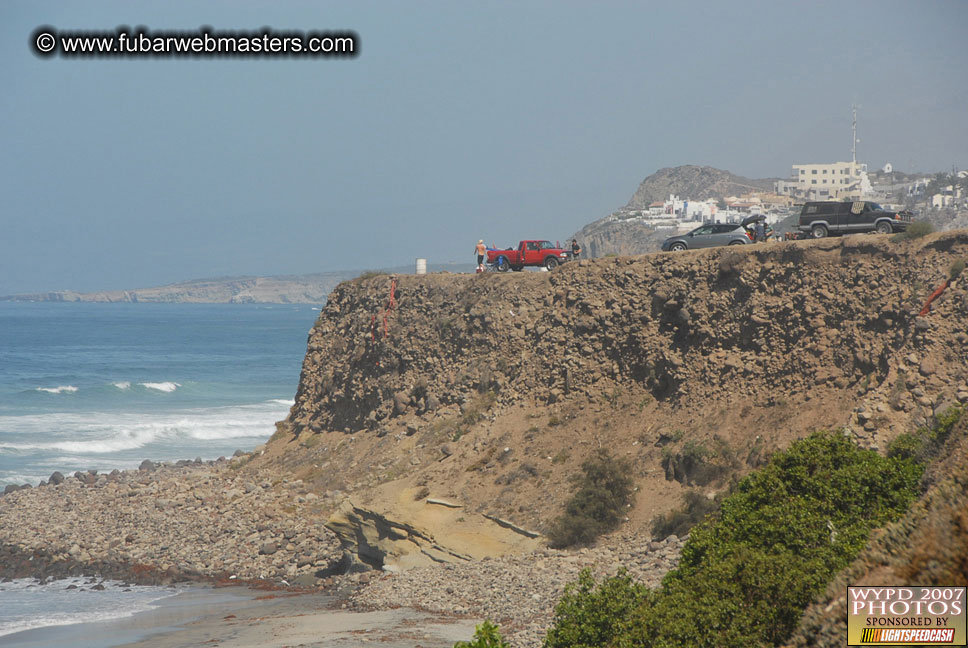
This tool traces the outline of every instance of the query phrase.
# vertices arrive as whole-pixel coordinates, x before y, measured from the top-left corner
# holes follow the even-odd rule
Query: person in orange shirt
[[[478,244],[477,244],[475,249],[477,256],[477,262],[478,266],[477,271],[479,273],[485,271],[484,262],[486,255],[486,247],[483,242],[483,240],[479,240]]]

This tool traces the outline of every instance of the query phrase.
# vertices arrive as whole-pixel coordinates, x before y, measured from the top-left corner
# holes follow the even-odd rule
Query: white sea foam
[[[132,384],[128,381],[120,381],[112,383],[116,388],[123,391],[129,389]]]
[[[51,387],[39,387],[35,388],[35,392],[36,391],[44,392],[53,394],[70,393],[78,392],[78,388],[72,385],[61,385],[63,386]]]
[[[34,451],[57,452],[75,455],[100,455],[133,450],[155,443],[162,443],[166,446],[199,446],[201,441],[212,443],[225,440],[249,438],[255,440],[267,439],[273,432],[275,422],[284,417],[292,401],[275,399],[258,404],[184,410],[161,413],[61,413],[15,416],[0,416],[0,429],[12,431],[0,444],[0,455],[10,451]]]
[[[159,391],[169,393],[174,391],[182,385],[178,383],[168,381],[166,382],[144,382],[139,384],[145,388]]]
[[[18,579],[0,584],[0,636],[37,628],[125,618],[156,607],[159,600],[174,595],[178,591],[146,586],[130,586],[114,581],[103,582],[106,589],[102,591],[92,591],[90,581],[80,578],[53,581],[41,586],[36,580]],[[75,589],[66,589],[73,584]]]

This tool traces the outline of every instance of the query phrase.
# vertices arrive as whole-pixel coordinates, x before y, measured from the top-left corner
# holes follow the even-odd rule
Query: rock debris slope
[[[79,473],[66,478],[55,472],[50,482],[39,487],[19,490],[0,497],[0,574],[7,577],[54,578],[80,574],[129,579],[145,583],[166,583],[183,580],[286,580],[314,586],[317,574],[335,570],[342,556],[338,541],[312,510],[317,496],[306,492],[301,483],[270,474],[246,474],[237,470],[248,458],[238,456],[230,462],[197,463],[185,462],[181,466],[161,465],[146,461],[139,470],[103,474]]]

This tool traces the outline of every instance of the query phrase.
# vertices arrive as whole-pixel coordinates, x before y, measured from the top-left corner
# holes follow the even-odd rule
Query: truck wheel
[[[876,232],[880,234],[891,234],[893,231],[893,227],[889,222],[885,221],[880,221],[876,226]]]
[[[735,245],[742,245],[744,244],[743,241],[739,240],[734,240],[729,243],[730,246]]]
[[[685,251],[686,249],[686,245],[680,242],[678,242],[673,244],[670,247],[670,251],[676,252],[679,251]]]
[[[811,234],[813,238],[818,239],[825,238],[828,234],[828,229],[823,225],[819,224],[815,225],[811,228]]]
[[[552,256],[548,256],[545,260],[544,265],[549,271],[554,269],[560,264],[557,258]]]
[[[499,272],[507,272],[510,268],[507,258],[504,256],[500,256],[497,260],[496,267]]]

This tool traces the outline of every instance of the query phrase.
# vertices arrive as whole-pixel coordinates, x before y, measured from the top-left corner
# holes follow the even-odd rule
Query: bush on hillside
[[[864,545],[871,530],[899,517],[915,497],[923,466],[906,457],[885,457],[859,448],[840,433],[820,432],[793,444],[788,450],[775,454],[767,466],[747,476],[722,503],[720,515],[706,520],[693,529],[683,549],[679,567],[667,575],[660,589],[646,597],[629,617],[611,622],[614,635],[602,643],[620,647],[669,648],[683,646],[734,648],[781,644],[792,632],[802,611],[823,589],[836,572],[848,564]],[[586,644],[561,642],[559,628],[582,616],[575,611],[566,618],[557,618],[545,646],[563,648]]]
[[[548,534],[550,545],[556,548],[590,544],[600,535],[616,528],[621,521],[632,498],[634,484],[631,465],[628,461],[612,457],[606,450],[601,449],[581,464],[582,473],[572,478],[577,490],[566,504],[564,512],[554,521]]]
[[[361,281],[370,279],[375,277],[384,276],[389,276],[385,271],[375,270],[366,270],[361,273],[355,280]]]
[[[959,278],[963,271],[965,270],[966,264],[965,260],[959,259],[954,261],[949,268],[949,280],[954,281]]]
[[[912,433],[904,433],[897,436],[888,446],[887,455],[891,458],[908,459],[921,463],[926,463],[931,457],[936,455],[947,440],[953,427],[961,418],[963,409],[959,404],[946,409],[943,413],[936,416],[935,423],[932,428],[920,428]]]
[[[635,582],[623,569],[614,577],[605,579],[598,588],[588,568],[580,573],[578,581],[567,585],[563,594],[555,608],[555,622],[548,634],[544,644],[545,648],[596,648],[607,645],[612,638],[622,633],[633,611],[649,597],[650,590],[645,586]]]
[[[905,231],[897,234],[896,237],[899,240],[915,239],[923,237],[934,232],[935,230],[934,226],[929,221],[914,221],[908,225]]]
[[[476,627],[473,639],[469,642],[460,641],[455,644],[453,648],[510,648],[510,644],[507,643],[500,634],[498,626],[492,623],[487,619],[481,624]]]

